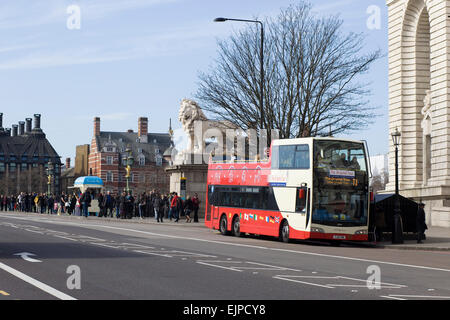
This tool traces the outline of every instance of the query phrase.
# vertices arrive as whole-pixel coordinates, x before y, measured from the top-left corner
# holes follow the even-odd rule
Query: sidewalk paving
[[[390,241],[384,241],[376,243],[376,247],[381,248],[397,249],[410,250],[419,250],[442,251],[450,251],[450,228],[440,227],[429,227],[429,229],[425,231],[426,240],[422,240],[422,243],[417,243],[417,238],[415,234],[408,234],[404,236],[404,244],[394,244]]]
[[[375,243],[368,243],[372,246],[379,248],[411,250],[442,251],[450,251],[450,228],[440,227],[429,227],[425,234],[427,240],[423,240],[421,244],[417,244],[417,239],[415,234],[404,234],[404,244],[392,244],[390,239]],[[199,217],[199,223],[187,223],[185,217],[181,217],[178,223],[175,222],[165,218],[163,223],[158,223],[154,217],[152,217],[141,219],[138,217],[134,217],[131,219],[125,219],[109,218],[92,216],[85,218],[82,216],[72,216],[65,214],[59,216],[55,214],[53,215],[33,213],[7,212],[1,212],[6,213],[39,216],[45,216],[54,218],[75,220],[92,221],[102,221],[119,222],[142,224],[156,224],[183,227],[190,227],[205,228],[204,219]]]

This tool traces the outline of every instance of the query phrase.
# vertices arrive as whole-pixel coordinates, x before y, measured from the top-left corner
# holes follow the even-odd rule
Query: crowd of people
[[[196,192],[193,196],[187,196],[184,200],[175,192],[168,194],[164,194],[154,190],[147,193],[145,192],[134,197],[131,192],[123,192],[120,194],[114,194],[109,191],[104,194],[100,193],[96,194],[89,191],[82,193],[65,194],[64,192],[60,195],[40,193],[28,193],[22,192],[18,195],[0,195],[0,211],[8,211],[31,212],[45,214],[64,214],[88,217],[92,212],[90,209],[92,200],[97,200],[99,211],[94,213],[99,217],[107,217],[125,219],[138,218],[142,219],[149,218],[155,218],[158,222],[162,222],[166,219],[177,222],[184,216],[186,222],[198,222],[198,213],[200,201]]]

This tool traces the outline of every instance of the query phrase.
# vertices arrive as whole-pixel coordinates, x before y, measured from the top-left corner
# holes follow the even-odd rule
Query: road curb
[[[404,250],[423,251],[437,251],[446,252],[450,251],[450,247],[432,247],[412,246],[392,245],[378,245],[377,243],[376,248],[385,249],[391,249]]]

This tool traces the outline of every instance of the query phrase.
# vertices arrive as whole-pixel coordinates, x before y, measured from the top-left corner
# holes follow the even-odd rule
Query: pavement
[[[386,240],[374,243],[367,243],[368,245],[380,248],[406,250],[442,251],[450,251],[450,228],[432,226],[425,232],[426,240],[423,240],[421,244],[417,243],[416,235],[410,233],[404,235],[404,242],[401,244],[393,244],[390,240],[390,235],[387,235]],[[91,216],[90,215],[89,220],[97,220],[114,222],[119,223],[123,222],[141,224],[159,224],[154,217],[141,219],[137,217],[130,219],[122,219]],[[165,219],[162,224],[190,228],[206,228],[204,224],[204,219],[200,218],[198,223],[187,223],[184,217],[180,217],[179,222],[175,223],[174,220]],[[51,217],[59,219],[73,219],[78,220],[87,218],[76,216],[72,216],[65,214],[59,216],[55,214]],[[40,214],[34,213],[22,213],[26,215],[40,216]]]
[[[422,240],[422,243],[417,243],[417,238],[415,234],[404,234],[404,244],[394,244],[390,241],[382,241],[377,243],[376,246],[382,248],[412,250],[442,251],[450,251],[450,228],[440,227],[433,226],[428,228],[425,233],[426,237],[426,240]]]

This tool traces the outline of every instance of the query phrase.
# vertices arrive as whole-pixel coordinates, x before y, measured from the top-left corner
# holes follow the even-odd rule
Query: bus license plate
[[[345,240],[346,238],[346,236],[342,235],[335,235],[334,234],[333,239]]]

